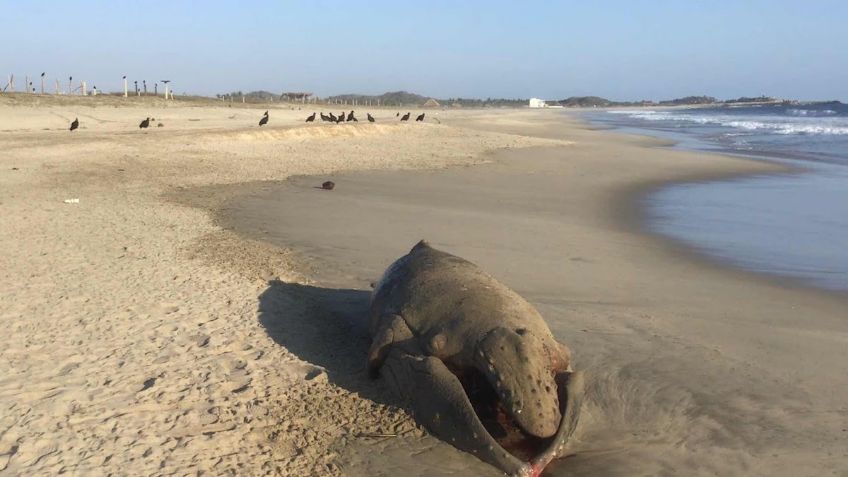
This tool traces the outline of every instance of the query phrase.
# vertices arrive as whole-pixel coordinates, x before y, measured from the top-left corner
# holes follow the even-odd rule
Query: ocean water
[[[650,195],[645,202],[646,222],[650,230],[682,242],[703,254],[744,269],[787,278],[809,286],[848,292],[848,105],[837,102],[807,104],[785,104],[664,110],[614,110],[590,113],[587,119],[613,127],[673,139],[683,148],[718,151],[785,163],[800,169],[800,173],[756,176],[717,181],[676,184],[665,187]]]

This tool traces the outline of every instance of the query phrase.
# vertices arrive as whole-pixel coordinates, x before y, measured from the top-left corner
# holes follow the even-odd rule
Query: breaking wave
[[[662,111],[649,110],[645,111],[627,110],[609,111],[609,113],[626,115],[631,118],[644,120],[686,124],[713,125],[745,130],[757,130],[762,132],[786,135],[800,134],[805,135],[848,135],[848,118],[837,117],[837,112],[832,110],[813,110],[792,109],[785,111],[789,117],[753,115],[701,114],[694,112]]]

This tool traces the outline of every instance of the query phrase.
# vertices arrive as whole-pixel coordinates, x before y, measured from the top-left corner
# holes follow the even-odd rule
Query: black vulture
[[[316,114],[314,111],[311,116],[307,117],[305,122],[313,122],[316,116]]]
[[[269,119],[269,116],[267,110],[261,119],[260,118],[259,125],[260,127],[268,123]]]
[[[76,119],[70,124],[70,126],[69,130],[72,131],[76,130],[79,126],[79,123],[78,118],[74,118]]]
[[[351,121],[358,122],[354,115],[354,111],[352,110],[351,110],[347,117],[347,121],[349,122]]]
[[[367,117],[368,121],[372,123],[376,121],[375,120],[370,113],[367,113]]]
[[[406,121],[410,118],[410,114],[409,112],[402,116],[400,120],[401,121]]]
[[[140,123],[139,126],[140,129],[148,128],[150,123],[150,118],[148,117]]]
[[[422,122],[424,121],[425,113],[423,113],[416,117],[416,122]]]
[[[329,114],[329,120],[332,122],[336,122],[337,120],[336,116],[331,112],[327,114]]]

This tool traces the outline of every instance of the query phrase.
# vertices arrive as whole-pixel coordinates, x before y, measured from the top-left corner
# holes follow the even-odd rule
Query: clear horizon
[[[661,100],[693,95],[709,95],[721,99],[762,95],[805,100],[848,100],[848,31],[843,24],[848,17],[848,3],[831,0],[806,2],[766,1],[700,3],[664,1],[548,4],[543,2],[466,4],[446,2],[372,2],[356,5],[338,1],[294,2],[242,2],[237,8],[219,1],[204,2],[200,8],[185,1],[132,3],[115,9],[114,3],[97,0],[85,4],[85,9],[70,3],[40,4],[5,1],[4,19],[0,21],[0,38],[7,47],[0,68],[4,86],[7,74],[15,74],[18,92],[27,74],[39,90],[38,74],[47,72],[49,92],[58,78],[65,89],[69,75],[103,91],[120,91],[122,74],[140,82],[170,79],[177,94],[213,95],[235,91],[310,91],[320,96],[343,94],[376,94],[402,90],[433,97],[562,99],[571,96],[597,95],[614,100]]]

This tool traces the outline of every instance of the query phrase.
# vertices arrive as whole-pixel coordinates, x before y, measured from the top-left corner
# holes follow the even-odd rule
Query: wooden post
[[[128,97],[128,88],[127,79],[125,75],[122,77],[123,79],[124,98]]]
[[[86,96],[87,91],[86,90],[86,81],[82,81],[81,84],[81,92],[83,96]]]
[[[44,71],[41,75],[41,94],[44,95],[44,83],[45,75]]]
[[[60,83],[58,79],[56,79],[55,84],[55,94],[58,95],[60,94]]]
[[[14,74],[11,74],[9,77],[8,88],[9,86],[9,92],[12,93],[14,92]]]
[[[72,76],[69,76],[69,87],[67,93],[69,95],[73,94],[72,93]]]
[[[30,88],[29,87],[29,79],[28,75],[25,75],[25,92],[27,92],[28,93]]]

